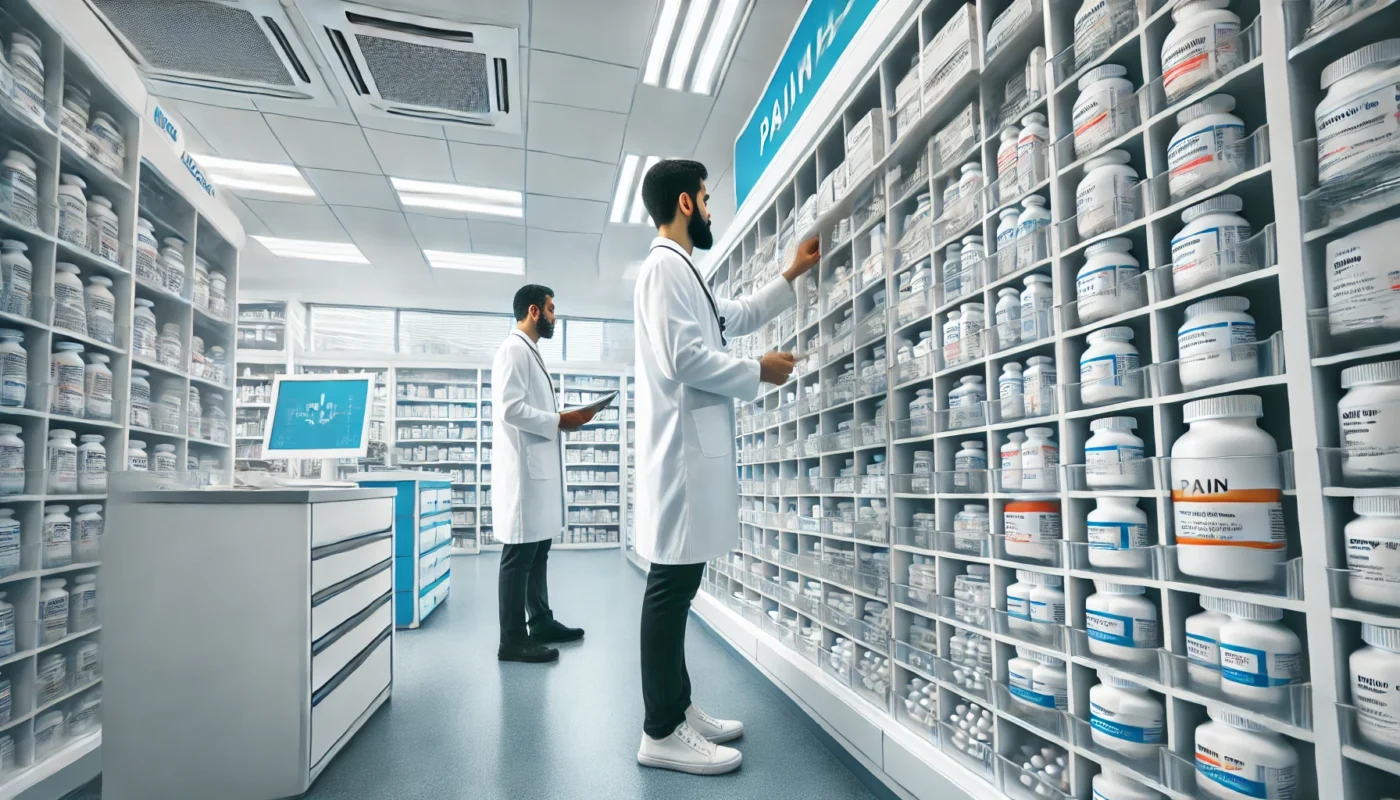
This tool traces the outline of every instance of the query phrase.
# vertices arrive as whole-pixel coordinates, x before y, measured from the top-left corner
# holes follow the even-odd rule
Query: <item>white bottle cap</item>
[[[1099,253],[1109,251],[1116,251],[1126,253],[1130,253],[1132,246],[1132,242],[1128,238],[1122,237],[1117,237],[1099,241],[1086,248],[1085,253],[1086,257],[1091,257]]]
[[[110,278],[103,276],[94,276],[89,279],[89,286],[96,286],[109,287],[114,284]]]
[[[1077,86],[1078,90],[1082,91],[1092,84],[1101,80],[1121,77],[1125,77],[1128,73],[1126,67],[1114,64],[1106,64],[1093,69],[1083,75],[1079,80]]]
[[[99,364],[107,363],[110,361],[110,357],[104,354],[96,353],[88,354],[89,362]]]
[[[1011,433],[1008,437],[1009,441],[1013,443],[1019,443],[1024,442],[1027,438],[1026,434],[1019,431]]]
[[[981,376],[969,375],[971,376],[965,376],[959,380],[961,384],[967,386],[980,383],[985,379]]]
[[[962,509],[964,513],[983,515],[987,514],[988,512],[987,506],[979,504],[965,504]]]
[[[1015,299],[1019,299],[1020,292],[1013,287],[1005,287],[998,291],[998,297]]]
[[[1385,496],[1369,495],[1363,495],[1355,498],[1353,504],[1353,511],[1358,514],[1368,514],[1392,516],[1400,516],[1400,496],[1389,495]]]
[[[932,459],[934,455],[932,451],[916,451],[914,454],[915,459]]]
[[[111,201],[106,197],[99,195],[93,195],[89,200],[89,205],[96,205],[105,207],[109,210],[111,207]]]
[[[1103,684],[1116,688],[1139,692],[1146,692],[1147,688],[1140,684],[1123,676],[1118,675],[1102,669],[1098,671],[1098,677]]]
[[[967,174],[974,171],[981,171],[983,166],[978,162],[970,162],[961,166],[960,169],[963,174]]]
[[[49,438],[72,439],[76,437],[75,431],[67,429],[56,429],[49,432]]]
[[[1183,420],[1188,424],[1197,421],[1222,418],[1259,418],[1263,416],[1262,401],[1257,395],[1230,395],[1230,396],[1206,398],[1188,403],[1183,407]]]
[[[99,443],[105,440],[105,436],[94,434],[85,434],[78,438],[82,443]]]
[[[20,433],[22,429],[21,426],[10,424],[0,424],[0,435],[11,435]]]
[[[1199,315],[1224,312],[1243,312],[1249,309],[1250,303],[1247,298],[1236,296],[1227,296],[1206,299],[1188,306],[1185,310],[1187,320]]]
[[[1046,205],[1047,201],[1042,197],[1038,195],[1030,195],[1023,199],[1023,206],[1028,209],[1033,206],[1042,207]]]
[[[986,578],[990,577],[990,566],[982,564],[968,564],[966,567],[966,575],[975,577]]]
[[[964,248],[971,246],[983,246],[983,237],[979,235],[968,235],[962,239],[962,244]]]
[[[1054,434],[1054,429],[1047,427],[1036,427],[1027,429],[1026,433],[1028,437],[1034,436],[1040,438],[1051,438]]]
[[[1054,666],[1063,669],[1064,666],[1062,661],[1048,654],[1028,650],[1024,657],[1037,662],[1043,665]]]
[[[1138,595],[1145,594],[1146,588],[1139,585],[1099,580],[1093,580],[1096,591],[1107,594],[1120,595]]]
[[[1325,67],[1321,73],[1321,88],[1325,90],[1332,84],[1366,67],[1379,62],[1400,60],[1400,39],[1387,39],[1364,46]]]
[[[960,310],[953,310],[948,312],[947,319],[948,322],[952,322],[957,320],[960,316],[961,312]]]
[[[1234,618],[1252,621],[1276,622],[1282,620],[1283,616],[1282,610],[1274,607],[1223,598],[1220,598],[1219,606],[1218,610]]]
[[[965,441],[960,443],[961,447],[964,449],[984,449],[986,444],[976,441]]]
[[[1015,574],[1018,583],[1031,583],[1035,573],[1029,570],[1016,570]],[[1021,648],[1017,647],[1018,655]]]
[[[150,308],[154,308],[154,302],[148,299],[142,298],[136,298],[133,303],[139,307]]]
[[[1368,644],[1394,652],[1400,652],[1400,628],[1382,626],[1371,623],[1363,623],[1361,627],[1361,639]]]
[[[1349,367],[1341,371],[1340,386],[1345,389],[1358,385],[1362,385],[1396,381],[1400,381],[1400,360],[1395,361],[1377,362]]]
[[[80,188],[86,188],[86,183],[81,177],[74,175],[65,173],[60,175],[60,181],[61,185],[76,186]]]
[[[1101,341],[1131,341],[1134,337],[1134,332],[1132,328],[1124,326],[1117,326],[1098,330],[1088,335],[1087,341],[1091,344]]]
[[[1265,726],[1255,722],[1240,714],[1222,707],[1208,706],[1207,711],[1208,716],[1211,720],[1223,723],[1239,729],[1257,732],[1264,732],[1268,730]]]
[[[1003,367],[1003,372],[1019,372],[1023,370],[1022,366],[1015,362],[1008,362]]]
[[[1224,194],[1206,200],[1183,211],[1181,216],[1183,223],[1188,224],[1194,220],[1206,214],[1220,212],[1237,213],[1243,209],[1243,203],[1240,197],[1230,194]]]
[[[1001,209],[999,213],[1000,217],[1004,220],[1009,217],[1019,216],[1020,210],[1013,206]],[[8,242],[6,244],[8,247]]]
[[[28,246],[25,242],[17,240],[3,240],[0,244],[0,249],[7,251],[15,251],[22,252],[27,251]]]
[[[972,302],[974,303],[966,303],[960,307],[965,316],[970,310],[974,313],[980,314],[984,312],[985,306],[981,303]]]
[[[1112,150],[1094,157],[1086,163],[1086,170],[1091,171],[1100,167],[1116,165],[1127,165],[1132,158],[1126,151],[1120,150]]]
[[[1021,122],[1023,126],[1027,126],[1037,124],[1043,126],[1047,125],[1047,118],[1043,113],[1033,112],[1022,118]]]
[[[1027,359],[1027,365],[1047,366],[1054,367],[1054,361],[1052,357],[1046,356],[1033,356]]]
[[[84,514],[101,512],[102,508],[102,504],[90,504],[86,505],[78,506],[78,512]]]
[[[1137,419],[1127,416],[1117,416],[1096,419],[1090,422],[1090,431],[1107,430],[1135,430],[1137,426]]]
[[[77,576],[76,579],[76,583],[80,584],[85,583],[93,583],[96,579],[96,575],[93,573],[85,573]]]
[[[1033,285],[1040,284],[1050,284],[1052,281],[1048,276],[1037,273],[1026,277],[1023,282],[1026,287],[1030,289]]]
[[[1216,94],[1205,98],[1199,102],[1185,108],[1176,115],[1177,124],[1181,126],[1201,117],[1211,114],[1231,112],[1235,106],[1236,102],[1233,96],[1225,94]]]
[[[1060,576],[1042,573],[1032,573],[1031,582],[1039,586],[1048,587],[1058,589],[1063,585],[1063,580]]]
[[[1020,132],[1020,128],[1014,125],[1010,125],[1002,129],[1000,136],[1003,141],[1010,139],[1019,138]]]
[[[56,263],[55,269],[60,272],[75,274],[80,272],[79,268],[74,264],[63,262]]]
[[[140,440],[129,440],[128,445],[128,449],[137,449],[144,450],[145,446],[145,442]]]

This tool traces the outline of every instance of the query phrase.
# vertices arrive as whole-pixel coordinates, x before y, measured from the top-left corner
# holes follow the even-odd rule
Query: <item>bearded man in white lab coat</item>
[[[658,162],[643,178],[642,199],[659,232],[638,275],[634,297],[637,426],[636,515],[636,551],[651,562],[641,620],[641,674],[646,713],[638,760],[643,765],[705,775],[726,773],[740,766],[742,753],[719,744],[742,736],[742,722],[712,717],[691,704],[691,687],[684,656],[684,634],[690,606],[700,584],[706,562],[725,555],[736,545],[739,507],[734,440],[734,400],[758,399],[764,384],[785,384],[795,366],[792,353],[772,352],[759,359],[739,359],[726,352],[727,338],[753,332],[796,302],[793,281],[819,263],[818,240],[803,242],[789,270],[740,301],[713,297],[693,259],[693,250],[712,247],[705,166],[695,161],[669,160]]]
[[[555,387],[537,347],[539,338],[552,338],[555,326],[555,307],[552,289],[538,285],[525,285],[515,295],[513,308],[517,323],[497,352],[492,367],[492,406],[494,422],[492,504],[495,536],[503,543],[498,580],[500,638],[499,661],[544,662],[558,660],[559,652],[548,644],[582,639],[585,631],[556,622],[548,601],[547,562],[552,539],[564,528],[563,466],[559,431],[574,430],[591,420],[593,412],[559,411]]]

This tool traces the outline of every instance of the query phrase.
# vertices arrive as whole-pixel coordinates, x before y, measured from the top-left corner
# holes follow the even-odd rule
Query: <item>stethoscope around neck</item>
[[[659,244],[652,247],[652,251],[663,249],[674,253],[682,257],[689,269],[701,286],[711,309],[714,318],[719,328],[721,343],[721,347],[727,347],[727,339],[725,335],[726,325],[725,319],[718,311],[717,304],[708,286],[691,260],[689,256],[677,249]]]

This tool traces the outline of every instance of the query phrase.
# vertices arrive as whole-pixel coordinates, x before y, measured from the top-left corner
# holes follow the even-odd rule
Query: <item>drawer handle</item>
[[[311,650],[313,657],[328,648],[345,635],[369,618],[380,608],[389,602],[392,597],[392,590],[388,590],[363,610],[345,621],[325,634],[319,639],[312,643]]]
[[[367,660],[380,644],[390,637],[393,626],[389,626],[383,631],[353,659],[340,669],[334,677],[327,681],[325,685],[313,694],[311,704],[313,708],[329,695]]]
[[[312,595],[311,599],[313,607],[321,604],[339,594],[352,588],[356,585],[375,576],[379,573],[390,568],[392,558],[388,558],[362,571],[328,587]]]
[[[369,533],[317,547],[311,550],[311,557],[313,561],[359,548],[375,542],[390,538],[393,534],[392,527],[383,530]]]

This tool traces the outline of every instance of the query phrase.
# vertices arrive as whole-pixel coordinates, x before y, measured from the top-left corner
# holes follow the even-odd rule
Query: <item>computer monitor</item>
[[[370,373],[336,375],[277,375],[274,381],[270,417],[264,431],[263,458],[326,458],[363,457],[367,452],[375,375]]]

